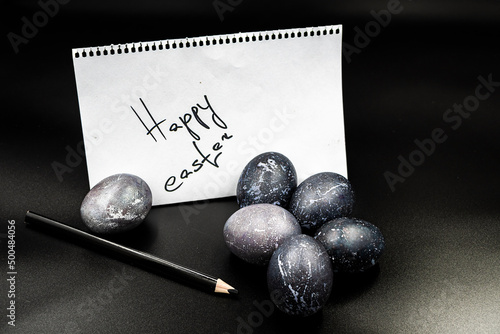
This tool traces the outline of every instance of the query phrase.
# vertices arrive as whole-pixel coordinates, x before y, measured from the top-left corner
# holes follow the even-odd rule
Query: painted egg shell
[[[274,204],[282,207],[286,207],[297,185],[297,177],[295,168],[289,159],[280,153],[272,152],[267,152],[259,155],[254,158],[246,165],[241,174],[237,186],[237,201],[240,207],[244,207],[252,204],[265,203]]]
[[[314,237],[323,245],[330,256],[332,260],[334,272],[361,272],[373,266],[377,263],[385,248],[385,243],[384,238],[379,228],[368,222],[360,219],[352,218],[338,218],[326,223],[316,232]]]
[[[342,175],[331,172],[323,172],[311,176],[303,181],[297,188],[292,196],[288,210],[296,217],[305,232],[312,232],[328,221],[339,217],[350,216],[354,205],[354,194],[350,182]]]
[[[269,292],[272,300],[280,310],[289,315],[308,316],[318,312],[325,305],[329,298],[331,292],[333,281],[333,275],[332,264],[330,258],[322,245],[310,236],[302,234],[287,239],[274,253],[270,261],[267,273],[267,280]]]
[[[301,233],[300,226],[292,214],[283,208],[272,204],[254,204],[240,209],[230,216],[226,222],[223,231],[224,240],[231,252],[245,261],[253,264],[262,265],[266,265],[274,252],[278,247],[287,237]]]
[[[152,194],[150,189],[146,182],[137,176],[129,174],[115,174],[104,179],[97,184],[88,192],[83,201],[80,210],[83,221],[90,230],[97,233],[110,234],[122,232],[130,230],[136,227],[145,219],[151,208],[152,204]]]

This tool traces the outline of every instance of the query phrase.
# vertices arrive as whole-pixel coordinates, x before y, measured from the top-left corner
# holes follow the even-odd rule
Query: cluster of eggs
[[[289,315],[309,316],[321,310],[329,298],[332,289],[334,272],[363,272],[377,263],[385,247],[384,237],[378,227],[366,221],[350,217],[354,204],[354,193],[350,183],[344,176],[331,172],[322,172],[311,176],[297,185],[296,171],[291,161],[285,155],[275,152],[266,152],[257,156],[246,165],[242,172],[237,185],[237,201],[240,207],[225,223],[223,231],[224,240],[230,251],[242,260],[255,265],[267,266],[267,282],[270,295],[277,308]]]
[[[267,281],[271,299],[281,311],[291,315],[308,316],[321,310],[329,298],[333,284],[333,273],[338,272],[363,272],[377,263],[385,247],[383,235],[375,225],[363,220],[350,217],[354,204],[354,193],[348,180],[341,175],[331,172],[323,172],[310,176],[298,185],[296,171],[290,160],[280,153],[268,152],[257,156],[246,165],[242,172],[237,185],[237,201],[240,207],[225,223],[223,233],[225,242],[232,253],[247,262],[256,265],[267,266]],[[133,229],[145,219],[152,206],[152,193],[146,182],[137,176],[129,174],[116,174],[104,179],[93,187],[85,197],[81,206],[81,217],[91,231],[102,234],[119,233]]]

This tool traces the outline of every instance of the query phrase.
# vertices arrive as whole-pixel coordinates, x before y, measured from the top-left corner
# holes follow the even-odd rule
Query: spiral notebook
[[[295,166],[299,182],[317,172],[332,171],[347,176],[342,97],[341,56],[342,25],[326,26],[164,40],[72,49],[90,187],[111,174],[130,173],[143,178],[151,187],[153,194],[153,205],[159,205],[223,197],[235,195],[237,181],[244,166],[256,155],[270,151],[280,152],[289,158]]]

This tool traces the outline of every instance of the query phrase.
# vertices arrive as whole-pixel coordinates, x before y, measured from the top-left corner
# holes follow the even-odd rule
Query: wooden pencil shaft
[[[25,218],[25,222],[29,225],[37,226],[38,225],[48,227],[54,230],[61,231],[82,241],[89,245],[95,246],[100,249],[109,251],[113,254],[133,263],[169,276],[182,282],[187,282],[213,292],[217,283],[217,278],[208,275],[160,258],[113,242],[67,225],[35,213],[28,211]]]

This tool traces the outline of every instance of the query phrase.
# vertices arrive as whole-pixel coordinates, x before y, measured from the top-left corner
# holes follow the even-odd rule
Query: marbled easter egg
[[[258,155],[254,158],[244,167],[237,184],[237,201],[240,207],[244,207],[253,204],[265,203],[274,204],[282,207],[286,207],[297,185],[297,178],[296,171],[291,161],[285,155],[275,152],[267,152]]]
[[[355,199],[351,184],[345,177],[339,174],[331,172],[322,172],[311,176],[301,182],[292,196],[288,209],[297,219],[305,232],[313,232],[326,222],[339,217],[349,216],[353,208]]]
[[[302,234],[288,238],[274,253],[269,263],[267,274],[267,279],[268,287],[271,299],[280,310],[289,315],[304,316],[308,316],[316,313],[321,310],[328,300],[331,292],[333,281],[333,273],[331,260],[323,246],[317,241],[310,236]]]
[[[82,202],[80,211],[82,219],[88,228],[95,233],[110,234],[122,232],[130,230],[139,225],[146,217],[152,206],[152,194],[150,188],[144,180],[137,176],[129,174],[117,174],[108,177],[96,184],[87,194]]]
[[[255,204],[241,208],[231,215],[224,225],[223,232],[224,241],[231,252],[240,258],[247,262],[258,265],[266,265],[274,252],[278,247],[287,237],[301,233],[300,226],[292,214],[283,208],[272,204]]]
[[[338,218],[324,224],[315,234],[314,238],[320,242],[325,248],[332,260],[334,272],[359,272],[364,271],[373,266],[378,262],[385,248],[385,243],[383,235],[378,227],[364,220],[353,218]]]

